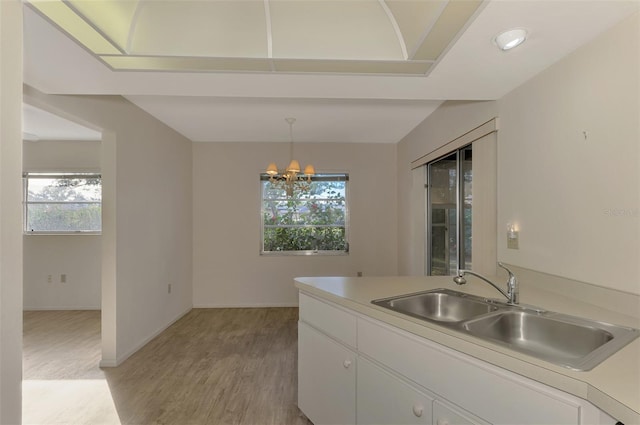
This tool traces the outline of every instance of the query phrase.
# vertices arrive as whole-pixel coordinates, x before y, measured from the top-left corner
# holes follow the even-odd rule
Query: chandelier
[[[311,178],[315,173],[314,166],[310,164],[305,167],[302,174],[299,162],[293,158],[293,128],[296,118],[284,118],[289,125],[290,141],[290,163],[284,171],[279,171],[275,162],[269,164],[266,170],[266,174],[269,175],[269,181],[276,188],[285,190],[288,197],[292,197],[295,192],[305,192],[310,190],[311,184]]]

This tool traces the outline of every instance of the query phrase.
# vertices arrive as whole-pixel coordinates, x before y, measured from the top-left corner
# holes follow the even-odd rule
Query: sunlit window
[[[348,250],[348,220],[347,197],[348,174],[318,174],[313,176],[310,191],[294,191],[288,195],[285,189],[272,183],[267,175],[261,175],[262,207],[261,211],[262,223],[262,253],[313,254],[346,254]]]
[[[25,234],[48,233],[99,233],[101,229],[101,214],[102,192],[101,176],[97,174],[77,173],[25,173],[23,177],[24,187],[24,230]]]

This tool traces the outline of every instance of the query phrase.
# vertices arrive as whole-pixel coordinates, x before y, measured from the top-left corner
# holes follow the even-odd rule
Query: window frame
[[[61,201],[28,201],[29,179],[74,179],[83,178],[87,179],[94,178],[100,179],[100,186],[102,192],[102,175],[98,172],[58,172],[54,171],[44,172],[33,171],[29,172],[23,172],[23,235],[102,235],[102,219],[100,225],[100,230],[51,230],[47,231],[41,230],[28,230],[29,205],[42,205],[89,204],[96,204],[100,205],[102,217],[102,196],[100,201],[75,201],[71,202]]]
[[[344,198],[344,226],[345,250],[303,250],[275,251],[264,251],[265,228],[263,207],[264,207],[263,187],[262,186],[264,181],[269,181],[269,176],[265,173],[261,173],[259,178],[260,186],[260,207],[259,209],[260,231],[259,252],[261,256],[344,256],[349,255],[350,247],[349,239],[350,229],[349,198],[349,174],[345,172],[343,173],[319,173],[311,177],[312,181],[345,181]],[[336,227],[328,225],[313,225],[299,226],[288,225],[284,226],[273,226],[277,228],[280,227]],[[325,200],[324,198],[318,200]]]
[[[424,164],[425,172],[425,187],[426,191],[425,198],[425,216],[426,221],[425,242],[425,275],[430,276],[442,276],[433,274],[433,240],[433,215],[432,194],[433,184],[430,171],[433,165],[450,156],[455,155],[456,184],[455,187],[456,215],[455,219],[456,237],[456,271],[449,270],[449,275],[454,275],[460,269],[469,268],[466,259],[465,252],[468,248],[471,252],[471,261],[473,262],[472,238],[473,232],[473,225],[471,228],[471,233],[469,236],[469,247],[465,242],[466,229],[465,224],[465,209],[463,155],[465,150],[471,150],[473,159],[473,143],[468,143],[453,150]],[[472,197],[471,215],[473,216],[473,199]]]

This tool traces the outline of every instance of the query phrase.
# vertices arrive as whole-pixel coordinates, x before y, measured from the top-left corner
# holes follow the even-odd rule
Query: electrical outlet
[[[363,276],[363,272],[359,271],[357,273],[357,277],[361,277]]]
[[[61,274],[60,277],[60,283],[66,283],[67,281],[67,275],[65,274]]]
[[[168,285],[168,294],[171,294],[172,290],[172,285],[170,282]]]
[[[52,275],[50,274],[48,275],[47,276],[47,283],[52,283]]]

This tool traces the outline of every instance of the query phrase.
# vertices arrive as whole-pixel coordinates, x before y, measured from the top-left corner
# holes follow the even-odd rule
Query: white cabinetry
[[[472,419],[469,415],[446,405],[443,402],[435,400],[433,404],[433,413],[434,425],[482,425],[486,423],[477,419]]]
[[[354,424],[356,420],[355,408],[356,402],[356,353],[302,322],[299,322],[298,382],[298,406],[314,424]]]
[[[559,391],[506,371],[419,337],[380,322],[363,318],[358,321],[358,351],[376,360],[403,376],[407,377],[441,397],[493,424],[518,425],[563,424],[580,424],[580,405],[577,399]]]
[[[358,384],[357,399],[357,423],[365,425],[378,424],[393,424],[397,425],[414,424],[432,424],[432,406],[433,398],[405,381],[386,371],[361,356],[358,361],[357,380]]]
[[[556,424],[577,425],[615,423],[612,419],[587,401],[484,362],[467,355],[343,307],[300,293],[299,351],[298,364],[299,385],[298,400],[299,408],[315,424],[422,424],[445,425]]]
[[[298,327],[298,405],[302,412],[315,424],[356,424],[356,381],[357,355],[355,351],[356,341],[356,317],[342,309],[300,294],[300,321]]]

